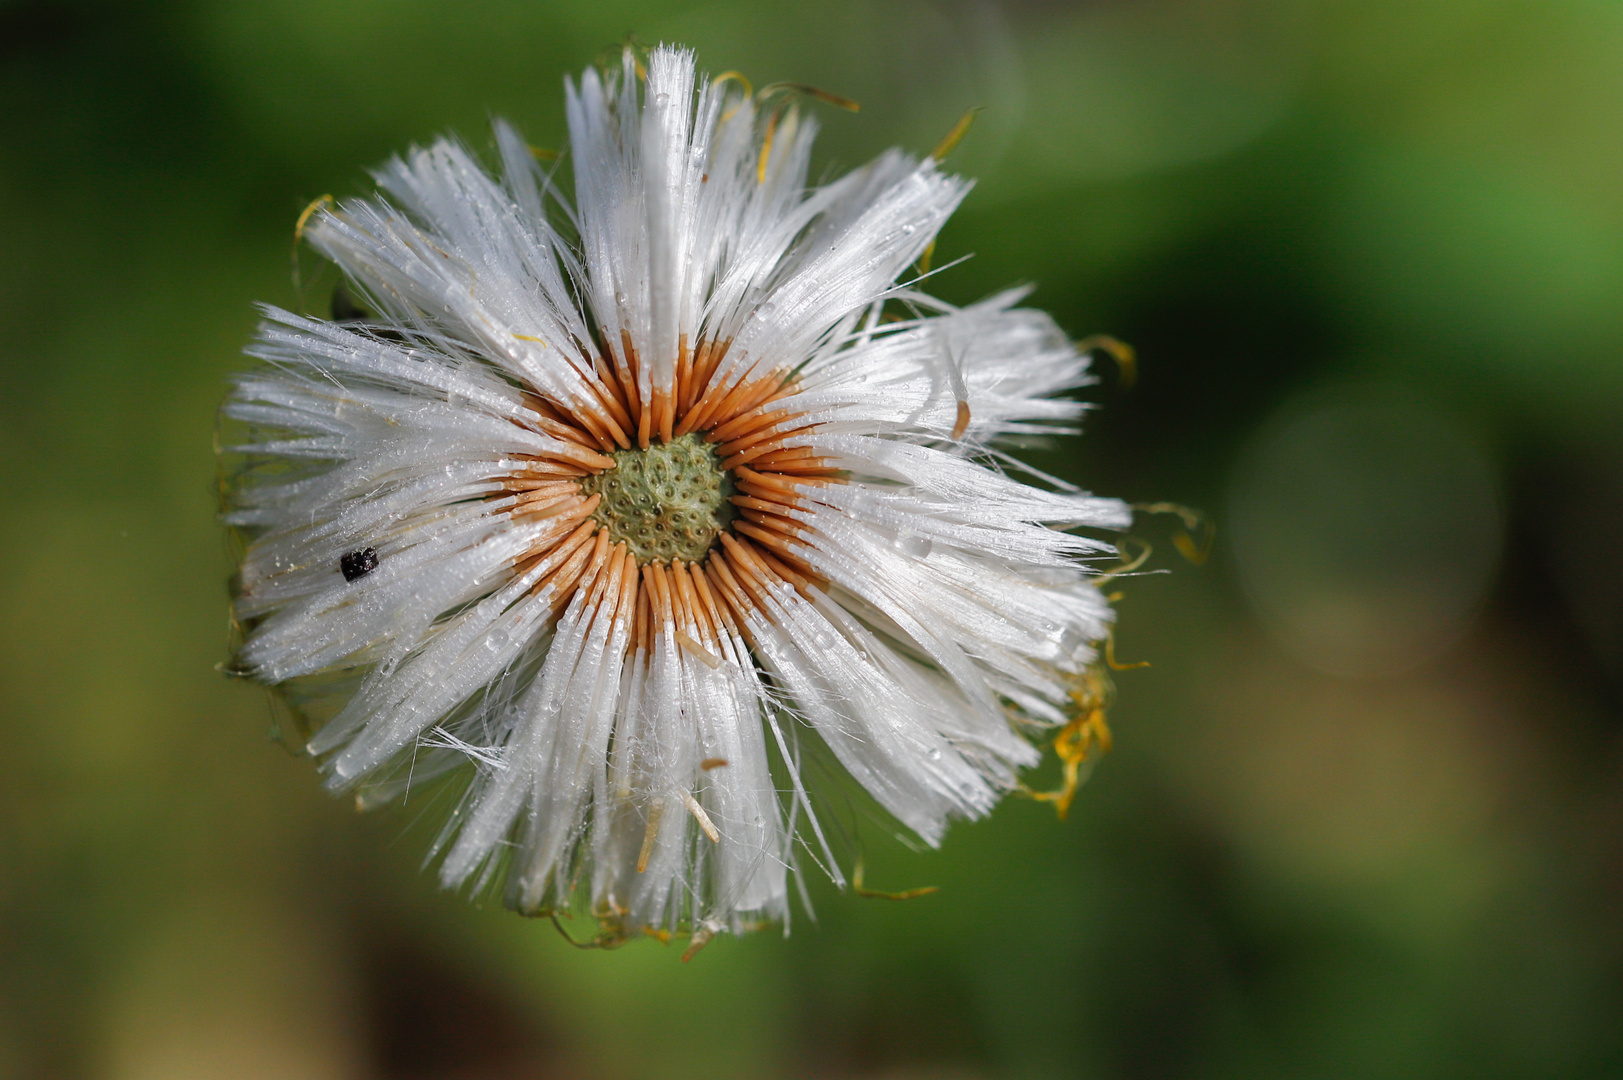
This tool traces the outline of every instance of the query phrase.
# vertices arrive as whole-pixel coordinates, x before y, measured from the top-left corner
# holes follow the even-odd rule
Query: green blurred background
[[[27,1078],[702,1078],[1623,1077],[1623,5],[1607,0],[1059,0],[660,4],[638,0],[183,0],[160,4],[11,1],[0,16],[0,1076]],[[1087,432],[1041,462],[1102,493],[1200,506],[1221,526],[1215,557],[1198,569],[1173,555],[1167,518],[1142,522],[1164,574],[1125,581],[1118,655],[1155,664],[1118,677],[1117,743],[1065,821],[1018,799],[926,854],[870,837],[869,884],[942,890],[902,904],[816,890],[818,923],[714,944],[688,964],[652,940],[611,953],[575,952],[549,926],[441,894],[419,864],[430,828],[410,805],[366,816],[320,792],[312,767],[271,743],[268,696],[225,677],[227,545],[214,519],[213,415],[262,300],[325,313],[292,283],[292,223],[312,197],[365,191],[367,165],[451,129],[483,147],[492,113],[512,118],[538,145],[562,145],[561,81],[627,35],[692,44],[706,68],[813,84],[861,100],[860,115],[826,111],[819,170],[842,171],[891,143],[926,152],[969,106],[986,109],[950,164],[981,182],[941,238],[937,261],[974,253],[935,284],[957,302],[1024,280],[1071,334],[1111,332],[1138,346],[1143,370],[1130,391],[1107,377]]]

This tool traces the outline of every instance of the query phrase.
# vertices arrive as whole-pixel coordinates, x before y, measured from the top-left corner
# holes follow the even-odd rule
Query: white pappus
[[[302,236],[337,266],[372,316],[331,322],[269,308],[249,354],[263,363],[237,378],[222,412],[236,432],[225,519],[247,538],[234,609],[242,634],[235,669],[272,685],[323,688],[333,704],[307,742],[332,787],[387,799],[425,782],[449,784],[455,803],[435,850],[446,887],[496,888],[525,913],[589,910],[605,943],[641,932],[711,935],[787,919],[791,881],[808,858],[843,883],[803,754],[836,763],[890,818],[932,846],[950,819],[984,816],[1039,756],[1033,737],[1076,720],[1112,615],[1086,563],[1115,547],[1069,530],[1126,526],[1124,503],[1007,475],[1009,439],[1073,430],[1084,406],[1059,396],[1089,382],[1087,357],[1015,290],[960,309],[925,295],[912,271],[970,184],[896,150],[821,187],[806,181],[815,124],[783,96],[754,95],[738,77],[700,78],[690,52],[663,46],[566,85],[574,195],[566,196],[511,127],[496,124],[497,175],[452,140],[413,150],[375,172],[381,195],[318,207]]]

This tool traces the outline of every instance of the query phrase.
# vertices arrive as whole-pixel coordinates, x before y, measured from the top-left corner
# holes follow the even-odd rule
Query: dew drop
[[[933,549],[933,542],[929,537],[909,532],[903,532],[898,535],[896,546],[902,552],[916,559],[926,559]]]
[[[931,747],[927,752],[926,756],[931,762],[939,761],[942,757],[942,750],[938,747]]]
[[[904,235],[912,235],[916,230],[917,226],[912,223],[906,223],[901,226],[901,230]]]

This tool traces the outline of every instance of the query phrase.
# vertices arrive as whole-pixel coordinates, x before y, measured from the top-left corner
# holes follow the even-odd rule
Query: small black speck
[[[380,562],[376,548],[368,547],[362,549],[346,553],[341,556],[339,562],[340,569],[346,581],[353,581],[375,570]]]

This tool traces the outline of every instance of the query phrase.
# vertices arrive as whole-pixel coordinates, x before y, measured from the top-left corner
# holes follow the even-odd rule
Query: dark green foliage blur
[[[1623,1077],[1623,6],[1591,0],[831,0],[809,5],[723,0],[177,0],[166,3],[0,2],[0,1026],[0,1076],[24,1078],[1122,1078]],[[1123,578],[1118,656],[1155,665],[1117,676],[1116,741],[1066,820],[1019,798],[923,854],[859,824],[872,888],[942,887],[905,903],[813,889],[818,920],[710,946],[684,966],[679,944],[577,952],[548,924],[440,894],[420,865],[436,808],[411,804],[364,815],[322,793],[311,765],[278,746],[265,691],[223,677],[229,547],[215,520],[214,412],[263,300],[325,315],[329,296],[295,287],[292,226],[311,198],[366,191],[366,166],[448,130],[483,148],[491,114],[512,118],[538,146],[562,146],[561,79],[626,40],[692,44],[709,70],[809,83],[861,101],[859,115],[825,109],[818,171],[842,171],[892,143],[927,152],[969,107],[985,108],[949,163],[980,182],[939,242],[937,292],[963,302],[1019,281],[1076,336],[1107,331],[1137,346],[1142,369],[1129,390],[1105,361],[1086,438],[1035,452],[1036,463],[1104,494],[1197,506],[1219,523],[1213,558],[1196,568],[1175,553],[1176,517],[1140,519],[1158,575]]]

